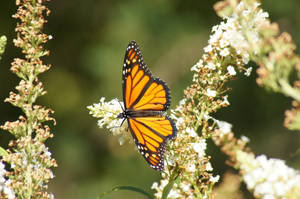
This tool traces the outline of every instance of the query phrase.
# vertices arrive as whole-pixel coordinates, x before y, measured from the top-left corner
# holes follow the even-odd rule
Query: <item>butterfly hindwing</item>
[[[177,130],[174,123],[171,119],[166,116],[156,116],[154,117],[145,117],[129,118],[128,121],[129,127],[138,148],[140,152],[151,166],[155,169],[159,170],[163,170],[163,163],[165,148],[167,141],[171,139],[176,136],[176,132]]]
[[[138,45],[134,42],[130,42],[126,51],[124,62],[123,73],[123,96],[125,104],[125,109],[144,110],[150,110],[163,111],[167,110],[170,104],[170,94],[169,89],[165,83],[158,78],[154,78],[144,62],[140,51]]]

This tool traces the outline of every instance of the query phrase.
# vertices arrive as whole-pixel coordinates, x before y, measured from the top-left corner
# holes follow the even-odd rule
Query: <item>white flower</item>
[[[218,30],[219,26],[217,25],[216,25],[212,27],[212,32],[216,32]]]
[[[230,104],[228,100],[228,96],[223,96],[223,102],[221,102],[227,105],[231,105]]]
[[[246,143],[247,143],[251,140],[249,138],[243,135],[241,136],[241,140],[242,140]]]
[[[151,187],[151,189],[158,189],[158,182],[154,182]]]
[[[207,53],[212,51],[212,49],[213,49],[211,45],[207,45],[209,46],[204,47],[204,51]]]
[[[123,120],[119,118],[118,119],[119,114],[123,111],[122,108],[124,106],[123,103],[118,101],[118,99],[114,99],[108,102],[105,102],[105,97],[101,97],[100,102],[87,107],[90,111],[90,114],[94,117],[99,118],[98,122],[98,126],[101,128],[105,127],[111,131],[113,135],[119,135],[123,136],[119,138],[120,145],[121,144],[123,144],[124,140],[129,137],[127,132],[128,126],[127,122],[124,122],[124,118]]]
[[[290,191],[294,189],[300,189],[300,172],[288,167],[283,160],[277,159],[267,159],[266,155],[261,155],[255,158],[255,159],[250,155],[244,152],[239,152],[237,157],[241,164],[241,167],[244,173],[244,180],[248,188],[249,189],[254,190],[254,194],[262,198],[283,198]]]
[[[196,172],[196,168],[195,164],[189,164],[186,168],[187,173],[188,172],[192,172],[190,173]]]
[[[198,71],[198,67],[197,64],[191,67],[191,71],[193,71],[197,72]]]
[[[206,165],[206,169],[204,170],[209,171],[213,171],[213,168],[210,162],[209,161]]]
[[[199,140],[197,143],[192,143],[192,147],[194,151],[198,153],[198,157],[200,158],[204,156],[205,155],[206,145],[206,140],[204,139]]]
[[[189,183],[184,182],[180,183],[180,188],[185,192],[189,192],[191,188],[191,184]]]
[[[254,6],[253,4],[254,8],[258,8],[256,7],[260,6],[260,3],[258,2],[254,2]]]
[[[236,72],[233,66],[232,67],[231,65],[227,67],[227,72],[228,70],[229,75],[233,76],[236,75]]]
[[[225,48],[225,47],[229,46],[230,42],[227,40],[223,38],[221,38],[219,42],[219,44],[221,48]],[[228,53],[229,55],[229,50]],[[225,54],[224,56],[226,56]]]
[[[182,195],[178,192],[180,191],[176,189],[175,191],[175,189],[171,189],[171,190],[168,195],[168,198],[173,198],[177,199],[178,197],[178,199],[182,198]]]
[[[206,66],[205,64],[205,68],[212,69],[210,70],[215,70],[216,68],[215,64],[211,62],[208,62]]]
[[[229,52],[228,48],[225,48],[221,50],[220,54],[221,56],[225,57],[230,54],[229,53]]]
[[[214,90],[212,90],[208,88],[206,91],[208,93],[206,95],[209,97],[216,97],[216,93],[218,93]]]
[[[250,76],[250,75],[252,71],[252,67],[249,67],[244,74],[244,75],[249,76]]]
[[[209,180],[210,181],[214,183],[218,182],[220,177],[219,175],[215,176],[211,176]]]
[[[11,189],[9,185],[11,184],[11,181],[10,180],[6,180],[5,177],[6,169],[5,171],[5,166],[0,160],[0,195],[2,195],[6,196],[5,198],[11,199],[15,199],[15,195],[13,190]]]
[[[195,137],[199,134],[196,133],[194,129],[190,128],[186,128],[186,132],[192,137]]]
[[[243,53],[242,58],[242,60],[245,65],[248,64],[249,60],[250,62],[249,54],[247,53]]]
[[[215,121],[217,125],[218,126],[220,131],[221,131],[223,135],[227,134],[231,132],[232,125],[229,123],[224,121],[216,120],[215,118]]]

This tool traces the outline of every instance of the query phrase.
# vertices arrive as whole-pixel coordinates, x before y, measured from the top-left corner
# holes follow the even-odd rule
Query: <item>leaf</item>
[[[100,199],[107,195],[108,194],[109,194],[113,192],[123,190],[127,190],[137,192],[142,194],[146,196],[147,198],[152,199],[154,198],[150,195],[150,194],[143,190],[139,188],[131,186],[116,186],[118,187],[114,187],[112,190],[108,191],[107,191],[103,193],[95,199]]]
[[[0,147],[0,156],[7,156],[8,154],[8,153],[4,148]]]

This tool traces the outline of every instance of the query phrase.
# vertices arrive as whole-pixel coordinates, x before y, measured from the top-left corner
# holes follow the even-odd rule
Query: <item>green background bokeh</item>
[[[159,173],[149,167],[144,159],[135,149],[134,144],[126,143],[120,147],[117,138],[104,129],[99,129],[95,119],[88,114],[87,106],[97,102],[103,95],[108,99],[117,98],[122,99],[121,80],[122,61],[129,41],[134,40],[139,43],[145,61],[153,74],[167,82],[171,90],[172,101],[171,108],[174,108],[182,97],[183,91],[191,82],[192,74],[189,69],[198,61],[202,54],[202,49],[207,43],[212,26],[220,22],[212,7],[216,1],[176,0],[129,1],[115,0],[110,1],[98,0],[66,0],[52,1],[47,4],[52,11],[45,26],[44,32],[53,36],[53,40],[49,41],[45,47],[51,51],[50,56],[44,58],[44,62],[52,65],[52,69],[40,76],[49,94],[39,99],[38,103],[54,109],[57,125],[51,129],[56,137],[46,142],[60,166],[54,169],[56,178],[51,181],[49,188],[57,198],[71,199],[93,198],[117,185],[133,185],[152,193],[150,188],[153,182],[160,179]],[[300,147],[300,132],[289,132],[283,126],[284,110],[290,107],[290,99],[279,94],[271,93],[257,86],[255,80],[256,76],[255,71],[257,67],[254,63],[249,63],[254,69],[249,78],[242,75],[230,84],[232,88],[229,98],[231,106],[218,112],[214,117],[232,123],[237,136],[246,135],[251,141],[249,145],[256,154],[262,154],[283,159],[292,167],[300,169],[300,157],[292,154]],[[13,46],[12,41],[16,36],[14,30],[17,20],[10,18],[16,11],[14,1],[0,1],[0,35],[7,35],[8,44],[0,64],[0,123],[16,120],[21,111],[3,101],[18,83],[19,79],[8,70],[14,57],[21,57],[20,50]],[[281,30],[289,32],[296,44],[300,47],[300,0],[263,0],[263,8],[269,13],[272,20],[278,22]],[[221,174],[230,168],[224,164],[225,157],[210,140],[207,153],[211,156],[215,174]],[[106,198],[144,198],[136,193],[122,191],[107,196]],[[0,145],[6,149],[8,140],[12,138],[7,132],[0,130]]]

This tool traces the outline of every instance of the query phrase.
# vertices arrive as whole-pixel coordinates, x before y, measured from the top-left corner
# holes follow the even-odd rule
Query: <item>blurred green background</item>
[[[137,186],[153,194],[150,188],[153,182],[160,179],[159,173],[150,168],[132,144],[127,143],[120,146],[116,138],[106,130],[97,128],[97,121],[88,114],[87,106],[97,102],[103,95],[109,100],[113,98],[122,99],[121,80],[122,63],[127,45],[131,40],[136,40],[140,45],[145,61],[154,75],[159,77],[167,82],[171,90],[173,109],[182,97],[183,91],[191,82],[190,67],[198,61],[202,53],[202,49],[207,43],[212,26],[220,22],[212,7],[216,0],[199,1],[193,0],[159,0],[145,1],[131,0],[127,1],[117,0],[106,1],[102,0],[66,0],[52,1],[47,4],[52,12],[45,27],[44,32],[54,37],[45,47],[52,52],[43,61],[52,65],[51,70],[40,76],[49,94],[39,99],[38,103],[54,109],[57,126],[51,128],[56,137],[47,142],[59,166],[54,171],[56,178],[50,182],[49,189],[58,198],[71,199],[93,198],[117,185],[126,185]],[[290,166],[300,169],[300,157],[293,154],[300,146],[300,132],[289,132],[283,126],[284,110],[290,107],[290,99],[278,94],[268,92],[256,85],[255,63],[249,63],[255,70],[249,78],[242,76],[231,83],[232,91],[229,97],[231,106],[220,111],[215,115],[218,119],[228,121],[234,125],[233,129],[237,136],[246,135],[251,141],[249,145],[256,154],[266,154],[270,157],[285,159]],[[3,101],[19,82],[18,78],[9,71],[10,65],[14,57],[21,57],[20,50],[13,46],[12,41],[16,36],[14,30],[17,20],[10,18],[16,11],[14,1],[5,0],[0,3],[0,35],[7,35],[8,44],[0,64],[0,123],[17,119],[21,111]],[[281,30],[289,32],[298,46],[300,46],[300,0],[263,0],[262,4],[264,9],[269,12],[271,19],[279,23]],[[230,168],[224,164],[225,157],[213,143],[209,142],[207,153],[211,156],[215,174],[221,174]],[[143,196],[126,191],[121,191],[107,196],[106,198],[143,198]],[[0,145],[6,148],[8,140],[12,138],[8,133],[1,130]]]

